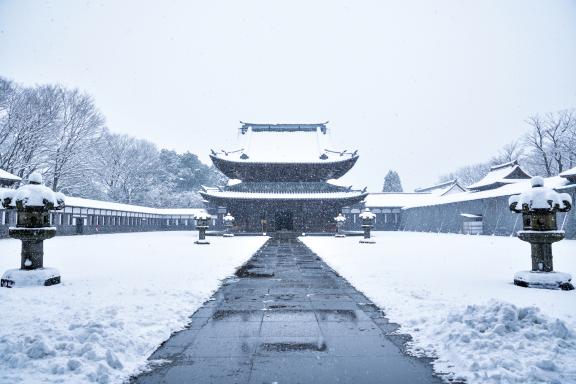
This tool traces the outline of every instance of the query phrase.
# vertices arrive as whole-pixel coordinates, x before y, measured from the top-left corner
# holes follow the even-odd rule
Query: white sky
[[[209,148],[218,149],[237,136],[238,120],[254,122],[314,122],[330,120],[333,140],[341,146],[359,150],[360,160],[344,181],[379,191],[385,174],[391,167],[399,172],[406,190],[435,182],[438,176],[459,166],[488,159],[506,143],[524,133],[526,116],[576,106],[576,1],[568,1],[346,1],[336,0],[316,1],[52,1],[0,0],[0,75],[25,84],[57,82],[92,93],[111,130],[145,138],[165,148],[195,152],[207,162]]]

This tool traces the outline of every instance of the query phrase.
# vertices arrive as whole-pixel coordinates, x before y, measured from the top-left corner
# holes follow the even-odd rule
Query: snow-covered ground
[[[453,373],[453,377],[466,379],[470,383],[576,383],[576,291],[547,290],[522,288],[512,285],[514,272],[530,269],[530,245],[515,238],[503,237],[393,232],[376,232],[376,244],[358,244],[358,238],[305,237],[301,239],[343,276],[385,310],[388,317],[401,325],[401,332],[411,334],[414,340],[410,348],[413,353],[439,357],[434,364],[437,371]],[[576,274],[576,241],[564,241],[553,245],[555,270]]]
[[[168,338],[171,332],[185,327],[189,316],[219,287],[220,280],[231,274],[265,242],[265,237],[210,238],[212,244],[200,246],[193,244],[197,237],[195,232],[151,232],[145,233],[60,237],[45,241],[45,266],[58,268],[62,274],[63,284],[50,287],[0,289],[0,383],[82,383],[87,382],[118,383],[144,366],[146,359],[161,342]],[[0,273],[20,265],[20,240],[0,240]]]

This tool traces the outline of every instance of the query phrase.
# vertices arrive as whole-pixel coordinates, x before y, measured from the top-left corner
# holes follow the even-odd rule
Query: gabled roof
[[[559,176],[560,176],[569,180],[572,182],[576,183],[576,167],[574,167],[559,174]]]
[[[491,167],[489,173],[481,180],[471,185],[467,186],[468,189],[475,192],[497,188],[504,185],[514,183],[531,178],[531,176],[520,167],[517,160],[514,161],[494,166]]]
[[[461,192],[465,192],[466,190],[464,187],[460,186],[457,180],[453,179],[442,183],[427,187],[415,189],[414,192],[419,193],[430,193],[435,195],[442,196],[448,194]]]
[[[7,184],[11,184],[18,181],[21,181],[21,178],[8,172],[4,170],[0,169],[0,184],[5,183]]]

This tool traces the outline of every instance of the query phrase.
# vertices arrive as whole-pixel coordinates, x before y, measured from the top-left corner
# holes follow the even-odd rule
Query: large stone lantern
[[[0,281],[1,287],[48,286],[60,283],[61,277],[58,270],[51,268],[44,268],[43,261],[43,241],[56,236],[56,228],[50,225],[50,210],[60,210],[64,208],[64,194],[56,193],[42,184],[42,176],[37,173],[32,173],[29,178],[29,183],[15,190],[6,190],[2,197],[2,204],[4,208],[17,210],[17,220],[16,227],[9,228],[9,236],[22,241],[21,260],[20,269],[14,269],[6,271]]]
[[[361,225],[363,229],[364,233],[364,238],[359,243],[367,243],[372,244],[376,242],[371,239],[371,228],[373,227],[376,215],[369,210],[369,208],[365,208],[365,210],[361,213],[360,213],[359,217],[362,221]]]
[[[232,232],[232,230],[234,223],[235,218],[229,213],[227,213],[224,217],[223,219],[225,228],[225,233],[222,235],[225,237],[233,237],[234,235]]]
[[[335,237],[345,237],[345,235],[342,230],[343,227],[346,220],[346,217],[340,213],[339,213],[337,217],[333,218],[336,222],[337,230],[337,234],[336,232]]]
[[[209,221],[211,217],[207,212],[202,212],[195,215],[196,224],[196,228],[199,232],[199,236],[197,241],[194,242],[197,244],[211,244],[206,238],[206,231],[209,226]]]
[[[540,177],[535,177],[531,180],[532,188],[518,195],[510,196],[509,201],[510,210],[517,213],[521,213],[523,217],[523,230],[518,231],[518,238],[531,244],[532,270],[517,272],[514,277],[514,284],[525,287],[554,288],[560,288],[566,290],[575,289],[570,282],[572,277],[567,273],[553,271],[552,243],[562,240],[565,236],[563,231],[557,229],[556,212],[566,212],[571,209],[572,201],[570,195],[563,193],[559,193],[550,188],[544,187],[544,180]]]

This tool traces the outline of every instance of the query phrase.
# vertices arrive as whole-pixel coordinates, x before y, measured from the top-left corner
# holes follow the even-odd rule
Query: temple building
[[[21,178],[6,171],[2,169],[0,169],[0,187],[13,187],[18,184],[21,180]]]
[[[227,186],[214,188],[206,187],[200,192],[212,211],[216,210],[219,216],[228,211],[236,218],[236,229],[243,232],[271,232],[284,230],[298,232],[329,232],[335,230],[334,218],[343,208],[361,202],[367,194],[365,190],[356,190],[349,186],[340,185],[336,180],[348,172],[358,160],[357,151],[341,150],[331,146],[326,123],[312,124],[262,124],[242,123],[237,146],[228,150],[212,151],[210,157],[215,166],[230,179]]]

